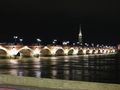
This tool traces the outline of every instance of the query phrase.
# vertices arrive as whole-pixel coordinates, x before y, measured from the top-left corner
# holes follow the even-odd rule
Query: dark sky
[[[57,39],[60,41],[66,40],[70,40],[72,42],[76,42],[79,29],[79,25],[81,24],[82,28],[84,42],[93,43],[108,44],[115,45],[119,43],[120,43],[120,9],[119,2],[115,2],[114,0],[111,3],[110,0],[104,0],[103,2],[100,0],[1,0],[0,3],[0,42],[5,42],[10,41],[8,42],[13,42],[13,37],[14,35],[18,35],[19,37],[24,39],[24,42],[36,42],[36,38],[38,38],[42,39],[43,43],[48,42],[46,43],[51,43],[53,39]]]

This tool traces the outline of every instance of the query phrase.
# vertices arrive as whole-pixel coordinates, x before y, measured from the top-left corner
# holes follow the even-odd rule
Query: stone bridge
[[[83,48],[79,46],[57,46],[59,45],[53,46],[35,46],[37,45],[30,46],[14,45],[0,45],[0,57],[17,57],[15,56],[23,57],[32,57],[36,56],[34,57],[43,56],[53,56],[68,55],[79,55],[94,54],[109,54],[114,53],[116,52],[115,48],[111,47],[106,47],[102,48],[96,47],[85,47]]]

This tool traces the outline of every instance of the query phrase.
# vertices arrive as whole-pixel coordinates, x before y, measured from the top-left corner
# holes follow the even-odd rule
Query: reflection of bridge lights
[[[40,60],[36,59],[33,61],[34,65],[33,67],[36,68],[40,68],[41,66]]]
[[[10,60],[8,61],[12,64],[17,64],[19,63],[15,60]]]
[[[52,78],[54,78],[55,79],[57,75],[57,70],[52,70]]]
[[[22,71],[18,71],[18,76],[23,76],[23,72]]]
[[[50,59],[54,60],[55,62],[57,58],[58,60],[58,57],[51,57]]]
[[[10,71],[9,71],[11,75],[13,75],[17,76],[17,74],[18,70],[16,69],[10,69]]]
[[[58,64],[57,63],[57,60],[53,59],[55,60],[51,60],[51,64],[54,65]]]
[[[67,62],[70,60],[66,59],[63,61]]]
[[[35,71],[36,77],[40,78],[41,76],[41,72],[39,71]]]

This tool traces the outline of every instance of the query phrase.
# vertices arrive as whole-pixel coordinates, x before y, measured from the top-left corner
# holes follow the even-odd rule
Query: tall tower
[[[82,40],[82,35],[81,26],[80,24],[80,28],[78,37],[78,41],[81,46],[83,41]]]

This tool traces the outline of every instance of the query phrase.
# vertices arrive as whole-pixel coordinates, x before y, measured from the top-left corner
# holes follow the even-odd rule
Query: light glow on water
[[[113,83],[119,83],[120,81],[119,73],[117,72],[120,72],[120,59],[116,59],[115,55],[114,54],[108,55],[98,54],[100,55],[85,55],[77,56],[79,55],[72,56],[68,56],[50,57],[45,57],[21,59],[15,59],[5,60],[7,61],[0,60],[0,73],[15,75],[20,76],[30,76],[40,78],[44,78],[61,79],[74,80],[87,81]]]

